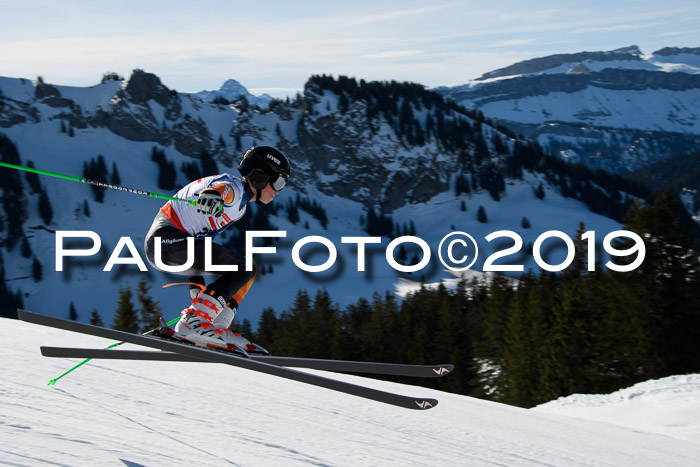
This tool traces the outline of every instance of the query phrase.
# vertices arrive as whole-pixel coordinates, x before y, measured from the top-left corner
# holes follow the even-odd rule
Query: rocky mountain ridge
[[[0,129],[45,121],[72,129],[105,129],[117,136],[133,142],[149,142],[164,148],[169,147],[186,157],[199,158],[204,151],[230,167],[246,147],[264,142],[278,145],[292,157],[300,168],[293,180],[301,190],[310,184],[325,192],[377,205],[389,212],[407,203],[426,199],[446,189],[457,166],[456,154],[445,155],[442,147],[433,142],[417,147],[406,144],[389,128],[382,128],[383,121],[371,122],[366,118],[368,103],[359,100],[351,102],[339,113],[339,97],[319,88],[308,88],[301,100],[287,104],[275,99],[267,110],[251,110],[244,101],[228,104],[204,102],[188,94],[180,94],[167,88],[156,75],[136,69],[128,81],[107,80],[85,92],[99,95],[99,99],[73,95],[75,89],[24,80],[1,79],[0,90],[7,88],[0,96]],[[452,111],[448,118],[474,123],[470,117]]]

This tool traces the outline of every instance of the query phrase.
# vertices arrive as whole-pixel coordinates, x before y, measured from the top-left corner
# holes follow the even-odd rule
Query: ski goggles
[[[277,174],[275,178],[274,179],[270,179],[270,184],[275,191],[281,191],[284,187],[286,184],[287,180],[287,176],[283,174]]]

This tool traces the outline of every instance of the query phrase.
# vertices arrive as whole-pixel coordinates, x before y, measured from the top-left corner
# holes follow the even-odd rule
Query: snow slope
[[[229,465],[382,465],[553,466],[608,465],[624,466],[699,465],[700,444],[671,437],[595,421],[513,407],[431,390],[350,376],[333,376],[341,379],[403,393],[438,397],[440,405],[428,411],[410,411],[248,371],[215,364],[93,361],[50,388],[45,383],[72,366],[75,361],[40,357],[38,345],[105,346],[109,341],[2,318],[0,348],[5,357],[0,362],[3,377],[0,383],[0,464],[19,466],[60,465],[80,466]],[[677,393],[669,392],[665,404],[672,404]],[[620,419],[631,420],[631,412],[619,412]],[[673,423],[672,418],[658,423]]]
[[[535,410],[544,413],[559,413],[592,420],[597,420],[644,430],[694,442],[700,442],[700,405],[698,405],[698,395],[700,391],[700,375],[693,374],[669,377],[656,380],[643,382],[607,395],[576,394],[540,405]]]
[[[626,129],[631,128],[655,131],[698,133],[700,129],[696,110],[700,104],[700,89],[692,89],[677,91],[667,89],[617,90],[598,88],[591,86],[576,92],[551,92],[544,95],[533,95],[511,100],[496,100],[480,105],[479,109],[489,116],[527,124],[544,124],[555,121],[574,122],[581,122],[586,125],[603,126]]]
[[[459,86],[436,88],[439,92],[463,106],[481,111],[489,118],[498,120],[514,132],[536,140],[546,149],[571,161],[613,172],[625,173],[672,156],[692,152],[697,148],[700,131],[700,115],[697,111],[700,102],[700,48],[666,48],[645,56],[635,45],[608,52],[587,52],[555,55],[528,60],[497,70]]]

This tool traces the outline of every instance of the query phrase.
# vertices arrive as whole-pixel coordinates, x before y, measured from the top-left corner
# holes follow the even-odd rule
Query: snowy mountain
[[[40,357],[39,345],[103,347],[110,342],[101,339],[0,318],[0,349],[5,357],[0,361],[2,401],[0,408],[0,454],[7,465],[135,466],[156,465],[371,465],[394,466],[416,465],[485,466],[496,465],[551,466],[608,465],[622,466],[697,465],[700,449],[698,442],[698,374],[645,383],[626,391],[625,401],[614,394],[585,405],[596,414],[564,409],[523,409],[427,389],[347,375],[323,375],[380,389],[439,398],[440,405],[428,411],[411,411],[219,364],[121,361],[92,361],[51,387],[45,383],[78,362]]]
[[[635,45],[607,52],[586,52],[556,55],[528,60],[488,73],[463,85],[435,90],[470,109],[477,109],[516,132],[538,140],[543,146],[567,159],[615,172],[627,172],[671,156],[696,150],[700,142],[700,48],[665,48],[645,56]]]
[[[247,100],[249,104],[263,108],[267,107],[273,98],[266,94],[256,96],[252,94],[240,83],[233,79],[229,79],[223,84],[219,90],[211,91],[202,91],[190,94],[193,97],[207,102],[211,102],[217,98],[222,98],[228,101],[235,101],[243,97]]]
[[[297,291],[326,289],[341,306],[388,290],[402,293],[423,283],[455,282],[455,275],[438,261],[438,248],[445,235],[465,230],[478,240],[480,249],[474,269],[479,272],[488,256],[507,247],[503,241],[485,241],[490,232],[513,231],[523,239],[521,251],[504,261],[522,264],[525,271],[540,268],[528,250],[542,234],[553,229],[573,237],[580,223],[597,232],[601,243],[605,234],[619,229],[620,207],[631,200],[623,187],[581,173],[553,172],[537,150],[475,114],[469,114],[420,86],[391,83],[358,83],[353,80],[318,77],[310,82],[303,97],[288,104],[278,101],[267,111],[236,104],[209,103],[168,89],[157,76],[137,69],[128,81],[107,79],[91,88],[78,88],[0,77],[0,130],[16,148],[19,164],[81,177],[88,165],[103,166],[106,179],[118,176],[122,186],[169,194],[192,179],[182,169],[200,163],[205,153],[216,161],[219,171],[237,174],[236,165],[244,149],[255,144],[275,144],[291,158],[294,172],[288,186],[266,212],[252,205],[253,229],[258,215],[267,217],[266,229],[285,231],[275,254],[260,254],[255,257],[263,272],[238,315],[255,323],[264,308],[288,309]],[[20,188],[4,199],[20,201],[3,207],[2,261],[6,288],[19,293],[26,309],[66,317],[72,301],[81,322],[95,309],[109,325],[121,288],[133,288],[144,278],[167,318],[174,316],[187,304],[185,290],[159,290],[159,286],[182,278],[153,270],[140,271],[135,259],[103,271],[113,255],[129,256],[128,250],[114,252],[122,237],[129,237],[143,259],[142,240],[162,202],[111,189],[100,203],[88,185],[42,176],[35,191],[24,174],[3,169],[4,176],[14,177]],[[405,234],[411,224],[433,252],[427,266],[411,274],[397,272],[385,259],[386,248],[399,230]],[[327,237],[339,252],[337,261],[324,272],[302,272],[292,260],[293,244],[310,234]],[[101,237],[100,253],[90,258],[67,257],[65,271],[56,271],[56,231],[93,231]],[[359,271],[358,246],[341,242],[341,237],[367,236],[374,218],[380,225],[381,244],[367,246],[366,271]],[[321,265],[329,258],[325,246],[306,246],[302,256],[309,265]],[[564,243],[554,240],[545,248],[549,264],[559,264],[567,257]],[[158,186],[164,167],[173,167],[170,190]],[[40,208],[42,198],[49,198],[53,214],[48,221]],[[154,148],[164,154],[163,165],[153,161]],[[75,239],[72,248],[89,248],[89,242]],[[220,241],[228,242],[239,233],[232,229]],[[489,218],[476,221],[480,210]],[[407,256],[421,253],[416,246]],[[27,206],[13,218],[18,206]]]

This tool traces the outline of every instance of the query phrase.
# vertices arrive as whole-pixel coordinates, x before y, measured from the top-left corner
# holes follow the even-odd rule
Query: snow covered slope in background
[[[544,146],[568,159],[615,172],[626,172],[674,155],[694,151],[700,144],[700,48],[665,48],[645,56],[636,46],[605,52],[585,52],[555,55],[523,61],[489,73],[460,86],[437,88],[440,93],[470,109],[479,109],[489,118],[496,119],[517,133],[536,139]]]
[[[110,341],[0,318],[0,373],[0,463],[22,466],[59,465],[81,466],[224,465],[258,466],[295,465],[370,465],[393,466],[417,465],[482,466],[496,465],[543,466],[613,465],[622,466],[699,465],[700,444],[653,433],[655,427],[634,425],[635,407],[619,411],[612,422],[618,425],[630,424],[633,428],[510,406],[414,387],[350,376],[333,377],[382,389],[439,398],[439,406],[427,411],[411,411],[223,365],[198,363],[93,361],[50,388],[45,383],[72,366],[77,361],[43,358],[39,352],[39,345],[59,345],[105,347]],[[672,407],[681,399],[696,413],[700,404],[697,381],[688,380],[687,391],[664,391],[663,406]],[[667,417],[653,421],[660,426],[689,421],[670,410]]]
[[[543,413],[556,413],[605,422],[662,434],[676,438],[700,443],[700,404],[698,404],[700,391],[700,374],[674,376],[640,383],[607,395],[598,395],[576,394],[543,404],[533,409]]]
[[[636,47],[608,52],[565,54],[526,61],[489,73],[464,85],[439,90],[468,108],[478,108],[490,117],[527,124],[544,124],[550,122],[576,122],[596,126],[700,134],[700,120],[696,111],[700,97],[700,49],[679,49],[664,56],[658,52],[645,57]]]

